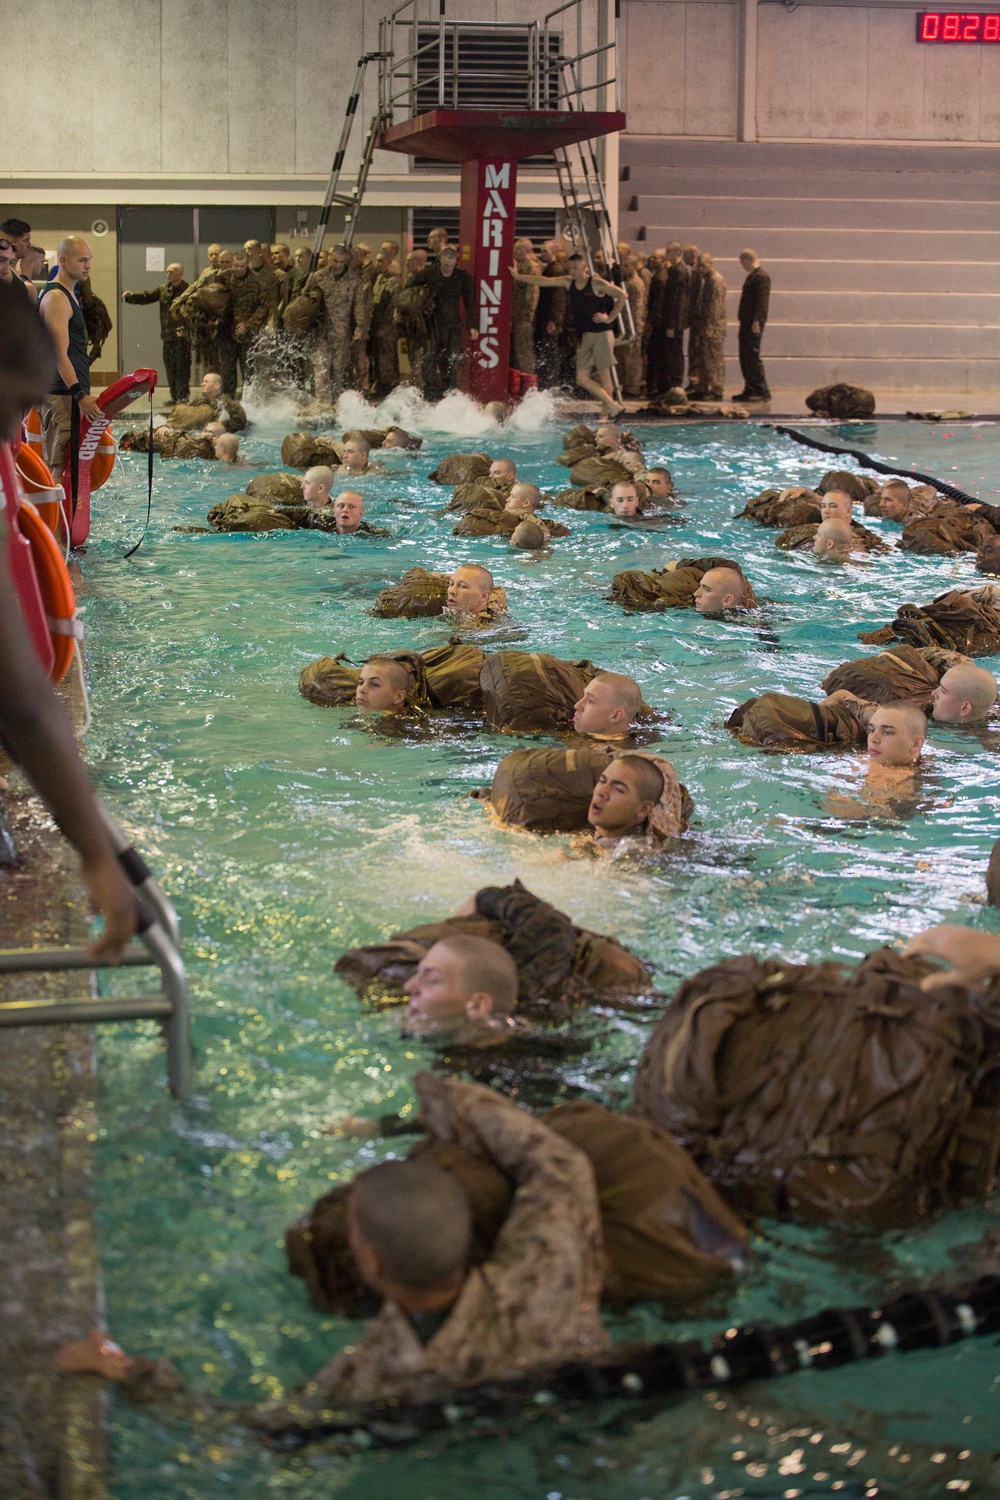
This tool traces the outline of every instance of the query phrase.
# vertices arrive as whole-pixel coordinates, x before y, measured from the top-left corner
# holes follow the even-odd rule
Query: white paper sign
[[[146,265],[145,267],[147,272],[163,272],[165,269],[165,247],[146,247]]]

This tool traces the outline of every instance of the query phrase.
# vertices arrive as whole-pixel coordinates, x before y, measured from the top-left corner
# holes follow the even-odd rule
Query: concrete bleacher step
[[[710,251],[729,288],[727,355],[735,354],[735,320],[743,274],[737,254],[751,244],[772,276],[772,300],[763,351],[771,388],[802,388],[844,380],[891,390],[931,390],[962,395],[1000,389],[1000,150],[989,148],[685,141],[625,136],[620,155],[629,179],[621,194],[620,236],[647,252],[673,239]],[[738,368],[728,374],[739,384]]]

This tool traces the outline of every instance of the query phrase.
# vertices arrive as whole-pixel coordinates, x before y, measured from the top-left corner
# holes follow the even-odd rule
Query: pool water
[[[145,518],[145,456],[124,455],[120,474],[96,498],[94,531],[81,565],[93,712],[88,752],[105,797],[156,870],[180,914],[192,991],[199,1088],[186,1109],[167,1096],[163,1050],[153,1025],[103,1028],[100,1040],[99,1232],[111,1332],[130,1352],[167,1355],[194,1388],[233,1400],[280,1396],[355,1337],[358,1326],[314,1312],[284,1266],[283,1229],[323,1191],[394,1148],[328,1137],[320,1127],[346,1113],[379,1114],[411,1107],[410,1077],[432,1054],[399,1035],[399,1012],[369,1013],[331,971],[344,949],[453,912],[478,886],[519,878],[585,926],[614,934],[655,965],[661,989],[723,957],[744,952],[848,961],[946,917],[1000,931],[982,900],[985,862],[998,830],[997,733],[931,729],[919,794],[907,817],[860,804],[850,818],[835,809],[863,792],[855,756],[763,754],[739,745],[722,727],[733,706],[767,688],[818,698],[820,679],[902,604],[977,580],[971,557],[876,556],[835,568],[774,549],[775,534],[732,516],[767,484],[811,483],[837,463],[761,426],[686,423],[639,428],[648,461],[667,464],[686,504],[664,529],[622,527],[597,514],[565,513],[573,533],[546,556],[515,554],[500,540],[453,538],[447,490],[426,480],[437,459],[456,449],[508,453],[545,490],[565,487],[559,416],[538,397],[505,432],[461,400],[397,411],[425,437],[421,454],[386,456],[386,474],[361,480],[368,518],[393,530],[390,541],[299,532],[218,536],[182,532],[254,473],[198,462],[158,462],[152,526],[139,552],[123,561]],[[279,1455],[216,1422],[197,1429],[115,1402],[112,1492],[118,1500],[287,1494],[432,1500],[649,1500],[678,1496],[991,1493],[986,1457],[1000,1445],[1000,1360],[990,1339],[952,1349],[683,1401],[659,1411],[595,1411],[393,1453]],[[377,621],[365,613],[376,592],[414,564],[447,569],[466,559],[484,562],[507,591],[511,617],[482,641],[587,658],[636,677],[647,701],[670,712],[661,743],[697,805],[692,831],[661,862],[580,860],[568,839],[498,829],[468,792],[488,782],[501,755],[532,740],[475,732],[389,739],[348,709],[319,709],[297,695],[297,674],[314,656],[441,643],[450,632],[439,620]],[[917,1277],[981,1271],[961,1249],[1000,1229],[997,1202],[882,1237],[762,1224],[746,1282],[694,1322],[666,1326],[651,1307],[611,1321],[621,1337],[706,1335],[747,1318],[793,1319],[830,1305],[867,1303]],[[614,572],[712,553],[739,556],[765,608],[751,624],[703,620],[692,610],[629,617],[603,600]],[[936,474],[994,501],[1000,484],[998,429],[876,422],[823,429],[819,436]],[[601,1015],[592,1051],[566,1068],[571,1086],[623,1108],[652,1017]],[[263,411],[242,446],[264,470],[280,469],[280,438],[295,422]],[[375,418],[350,397],[343,425]]]

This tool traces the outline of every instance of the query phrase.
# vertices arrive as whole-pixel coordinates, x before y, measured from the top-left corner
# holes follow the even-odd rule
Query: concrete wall
[[[763,3],[758,6],[756,63],[757,83],[756,136],[762,140],[802,140],[970,143],[1000,141],[1000,48],[993,46],[933,46],[916,43],[915,8],[836,5]],[[737,6],[734,0],[626,0],[623,6],[624,98],[630,133],[735,139],[738,54]]]

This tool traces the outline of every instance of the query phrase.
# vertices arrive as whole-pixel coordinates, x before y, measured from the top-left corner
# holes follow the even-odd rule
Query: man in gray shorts
[[[512,274],[515,280],[548,288],[562,286],[568,289],[571,313],[578,338],[575,378],[578,385],[596,397],[603,405],[611,418],[617,417],[626,408],[614,399],[611,372],[615,367],[613,325],[628,299],[623,289],[590,274],[583,253],[575,251],[568,256],[569,275],[564,277],[545,277],[522,274],[512,267]]]

